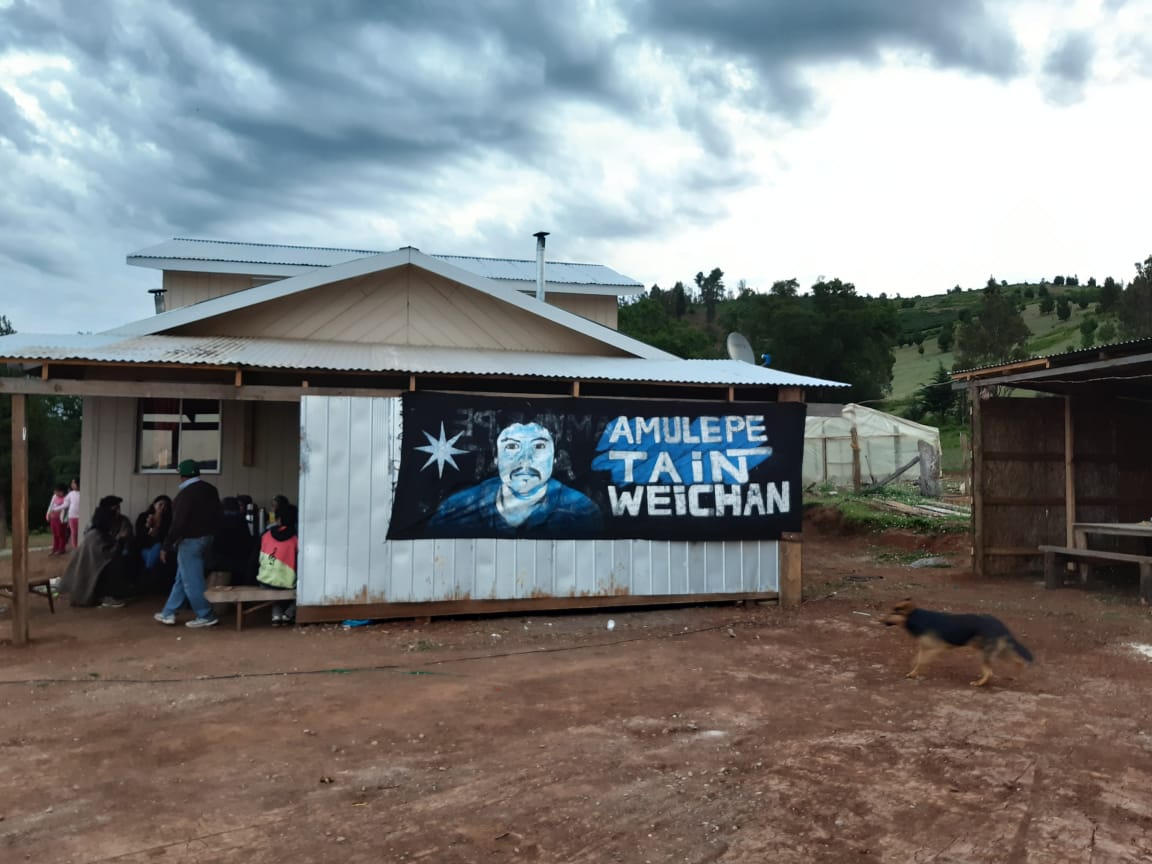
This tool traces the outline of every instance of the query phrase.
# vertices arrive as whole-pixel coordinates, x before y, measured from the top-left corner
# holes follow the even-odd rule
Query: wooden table
[[[1152,522],[1120,523],[1103,523],[1075,522],[1073,526],[1073,547],[1078,548],[1087,548],[1087,535],[1095,535],[1152,538]]]
[[[1078,564],[1081,583],[1087,583],[1089,567],[1096,564],[1122,563],[1138,565],[1140,573],[1140,595],[1143,603],[1152,603],[1152,555],[1132,553],[1090,549],[1088,545],[1088,536],[1134,537],[1152,541],[1152,522],[1118,523],[1100,523],[1078,522],[1073,524],[1073,543],[1072,547],[1041,546],[1040,550],[1045,556],[1045,575],[1047,587],[1058,587],[1063,581],[1060,574],[1064,562]]]

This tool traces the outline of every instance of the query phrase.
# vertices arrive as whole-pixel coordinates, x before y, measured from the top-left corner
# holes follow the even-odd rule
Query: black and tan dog
[[[1017,640],[1004,624],[995,616],[979,614],[957,614],[919,609],[910,598],[894,605],[892,612],[881,620],[887,625],[902,625],[917,641],[918,648],[915,665],[905,677],[916,678],[922,667],[943,651],[957,647],[972,647],[982,652],[982,675],[970,683],[974,686],[983,686],[993,675],[991,661],[1009,656],[1018,663],[1031,662],[1033,658],[1029,650]]]

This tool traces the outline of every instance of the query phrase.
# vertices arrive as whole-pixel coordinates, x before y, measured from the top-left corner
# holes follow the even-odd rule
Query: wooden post
[[[12,641],[15,646],[26,645],[29,637],[28,624],[28,487],[26,412],[26,398],[24,394],[13,394],[11,398],[12,476],[12,546],[11,568],[12,586]]]
[[[781,608],[796,608],[801,604],[803,597],[802,551],[801,534],[793,532],[785,532],[781,537],[779,544],[779,604]]]
[[[961,473],[964,478],[962,482],[963,486],[961,490],[961,494],[966,495],[971,492],[971,450],[968,433],[961,431],[959,441],[959,446],[961,450],[962,460],[962,464]]]
[[[940,469],[939,452],[928,442],[922,440],[917,442],[920,462],[919,487],[920,493],[923,497],[939,498],[941,494]]]
[[[779,542],[779,604],[781,608],[796,608],[801,604],[803,597],[803,582],[801,534],[796,532],[784,532]],[[804,392],[801,388],[783,387],[778,391],[777,398],[779,402],[805,402]]]
[[[983,447],[982,412],[981,397],[977,385],[969,383],[968,392],[972,415],[972,453],[970,486],[972,498],[973,545],[972,555],[974,576],[982,579],[986,574],[984,551],[985,542],[984,509],[983,499],[985,486],[983,472],[984,466]]]
[[[1064,401],[1064,448],[1066,539],[1066,546],[1074,546],[1074,526],[1076,511],[1076,494],[1074,452],[1074,433],[1072,411],[1072,401],[1070,396],[1065,396]]]
[[[854,421],[850,433],[850,445],[852,453],[852,477],[853,491],[858,494],[862,488],[860,448],[857,428]]]

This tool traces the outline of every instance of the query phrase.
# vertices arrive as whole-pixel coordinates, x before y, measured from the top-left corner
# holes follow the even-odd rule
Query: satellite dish
[[[728,334],[726,342],[727,351],[731,359],[742,361],[752,364],[756,363],[754,352],[748,340],[743,334],[734,331]]]

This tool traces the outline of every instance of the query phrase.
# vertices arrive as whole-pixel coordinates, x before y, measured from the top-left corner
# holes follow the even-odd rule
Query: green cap
[[[200,472],[198,464],[195,460],[187,459],[180,462],[178,468],[179,477],[192,477],[199,476]]]

